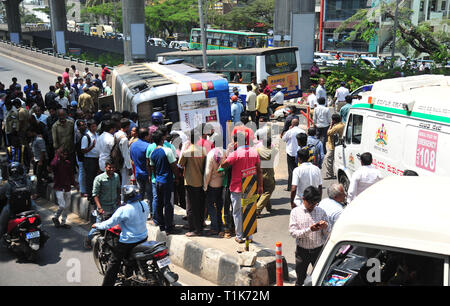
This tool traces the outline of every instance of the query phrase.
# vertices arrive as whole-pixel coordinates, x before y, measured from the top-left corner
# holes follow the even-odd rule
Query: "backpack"
[[[122,138],[126,137],[126,135],[123,135],[118,138],[115,138],[114,144],[111,150],[110,157],[114,167],[115,167],[116,170],[118,170],[122,169],[124,163],[124,159],[122,153],[120,149],[120,142]]]
[[[91,145],[91,141],[90,137],[86,134],[84,134],[76,144],[76,153],[78,160],[78,161],[83,162],[84,160],[84,153],[82,153],[81,148],[82,141],[83,137],[87,137],[88,141],[88,143],[87,147],[89,147]]]
[[[31,210],[31,191],[28,187],[25,178],[19,180],[10,180],[9,183],[11,187],[10,198],[9,197],[10,209],[11,213],[15,215],[25,211]]]
[[[309,157],[308,162],[310,162],[316,166],[318,166],[319,168],[320,162],[320,155],[317,145],[320,140],[316,140],[318,141],[314,144],[310,144],[302,148],[302,149],[305,148],[309,151]]]

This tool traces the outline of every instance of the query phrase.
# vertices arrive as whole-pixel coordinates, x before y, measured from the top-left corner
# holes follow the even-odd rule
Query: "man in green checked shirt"
[[[105,162],[105,172],[99,175],[94,179],[92,195],[94,199],[96,205],[97,211],[97,218],[96,223],[102,222],[101,215],[106,214],[106,216],[111,216],[114,212],[120,205],[121,197],[121,185],[119,175],[115,173],[115,169],[110,159]],[[97,229],[93,228],[89,233],[85,240],[85,248],[90,249],[91,247],[91,241]]]

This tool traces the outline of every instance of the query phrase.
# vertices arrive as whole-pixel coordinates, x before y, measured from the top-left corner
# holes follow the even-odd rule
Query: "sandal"
[[[241,244],[245,242],[245,241],[236,237],[235,240],[237,243]]]
[[[224,238],[225,234],[224,232],[219,232],[218,235],[219,238]]]
[[[223,237],[229,239],[232,237],[230,233],[227,232],[226,234],[225,232]]]

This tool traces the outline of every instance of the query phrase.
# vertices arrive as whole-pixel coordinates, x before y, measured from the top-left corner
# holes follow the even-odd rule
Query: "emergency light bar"
[[[190,84],[192,92],[201,91],[213,90],[214,89],[214,85],[212,81],[208,81],[210,82],[206,82],[192,83]]]

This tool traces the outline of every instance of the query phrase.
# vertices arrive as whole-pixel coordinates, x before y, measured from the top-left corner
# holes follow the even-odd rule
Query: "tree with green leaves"
[[[246,30],[264,32],[273,27],[273,21],[275,0],[255,0],[253,1],[248,1],[246,5],[239,5],[234,7],[229,13],[222,15],[211,14],[214,18],[214,25],[219,28],[231,30]],[[211,21],[211,16],[207,18]]]
[[[199,22],[198,9],[198,0],[167,0],[162,2],[149,5],[145,7],[146,25],[148,32],[154,36],[161,35],[161,33],[167,32],[171,37],[175,32],[189,33],[191,28],[198,26]]]
[[[93,18],[98,19],[106,20],[106,23],[109,23],[111,20],[120,30],[122,27],[122,7],[120,2],[114,2],[102,3],[98,5],[86,7],[82,9],[82,13],[83,19],[89,20]],[[91,15],[91,18],[86,17]]]
[[[450,36],[448,32],[440,31],[435,31],[428,21],[420,22],[418,25],[414,25],[411,20],[411,16],[413,12],[410,8],[411,4],[411,0],[404,0],[399,3],[397,18],[398,22],[396,34],[399,45],[405,45],[409,46],[415,50],[416,56],[422,53],[427,53],[436,63],[446,63],[450,58]],[[346,40],[352,40],[359,38],[367,42],[373,39],[379,33],[380,25],[380,19],[385,20],[395,20],[396,1],[390,1],[387,3],[384,1],[380,1],[379,5],[373,8],[362,9],[346,20],[335,30],[335,33],[341,33],[351,25],[353,25],[353,29]],[[381,26],[393,32],[393,26],[382,21]],[[450,25],[450,20],[445,19],[441,22]]]

